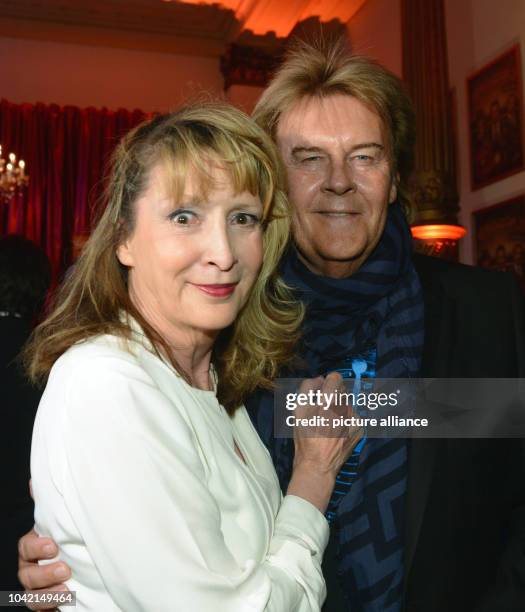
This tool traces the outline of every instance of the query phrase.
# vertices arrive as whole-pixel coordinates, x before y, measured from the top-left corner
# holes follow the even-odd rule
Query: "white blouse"
[[[52,537],[60,547],[60,557],[73,569],[67,588],[76,592],[78,612],[175,612],[283,612],[319,610],[326,594],[321,569],[322,555],[328,541],[328,525],[322,513],[304,499],[289,495],[283,499],[270,457],[243,407],[231,418],[217,400],[214,392],[192,388],[166,363],[150,351],[144,341],[127,344],[114,336],[101,336],[70,348],[54,365],[35,420],[31,462],[37,532]],[[247,463],[243,463],[234,450],[234,439]]]

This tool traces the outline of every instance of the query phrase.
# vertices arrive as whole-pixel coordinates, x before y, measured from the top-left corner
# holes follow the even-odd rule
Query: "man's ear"
[[[399,173],[396,173],[392,178],[390,191],[389,196],[389,204],[393,203],[397,198],[397,186],[399,182]]]
[[[118,259],[122,265],[129,267],[134,267],[134,260],[132,250],[130,247],[129,241],[124,241],[117,247],[116,254]]]

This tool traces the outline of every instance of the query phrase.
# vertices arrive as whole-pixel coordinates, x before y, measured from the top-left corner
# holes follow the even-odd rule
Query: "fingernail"
[[[68,573],[67,569],[63,566],[58,566],[54,571],[54,576],[59,579],[63,579],[67,577]]]
[[[53,545],[52,544],[48,544],[43,547],[43,551],[46,556],[51,557],[49,556],[54,556],[55,552],[55,549]]]

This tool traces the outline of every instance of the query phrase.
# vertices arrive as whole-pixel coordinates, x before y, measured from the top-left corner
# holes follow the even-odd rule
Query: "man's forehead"
[[[328,146],[335,141],[342,142],[348,141],[357,145],[358,141],[383,143],[383,125],[379,115],[351,95],[335,94],[324,98],[303,98],[281,114],[277,127],[277,140],[279,144],[285,144],[289,146],[305,148]]]

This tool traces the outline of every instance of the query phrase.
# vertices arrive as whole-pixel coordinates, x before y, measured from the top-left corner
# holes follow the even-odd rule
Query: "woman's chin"
[[[195,323],[194,327],[206,333],[219,333],[233,324],[236,318],[236,314],[228,317],[224,316],[222,317],[209,317],[204,320]]]

